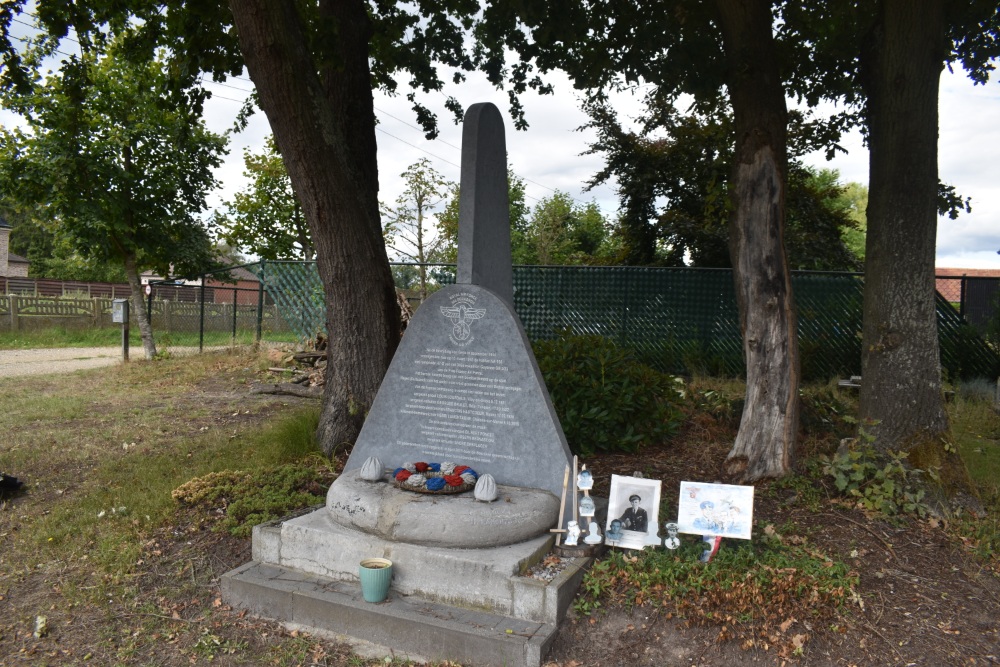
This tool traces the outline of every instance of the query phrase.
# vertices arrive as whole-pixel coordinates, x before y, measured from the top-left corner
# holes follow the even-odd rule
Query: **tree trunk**
[[[328,363],[323,409],[317,436],[325,453],[354,443],[398,343],[399,314],[379,218],[375,125],[368,56],[372,28],[364,0],[319,0],[318,34],[310,34],[294,3],[265,0],[229,0],[249,75],[253,80],[312,235],[327,308]],[[310,44],[322,51],[320,65],[314,60]]]
[[[124,259],[124,267],[127,280],[130,287],[132,308],[139,328],[146,360],[152,360],[157,354],[154,337],[147,308],[136,260],[135,253],[126,253]]]
[[[786,151],[787,112],[773,43],[771,7],[769,0],[716,0],[729,73],[727,83],[734,112],[736,140],[731,192],[730,247],[747,372],[746,400],[739,431],[725,465],[727,473],[747,482],[788,473],[798,428],[799,402],[799,372],[796,318],[788,265],[783,244],[787,160]]]
[[[937,159],[939,78],[943,63],[945,36],[943,0],[887,0],[880,4],[878,16],[863,45],[861,65],[863,86],[866,94],[870,153],[870,177],[867,221],[860,413],[864,427],[874,438],[880,449],[907,449],[909,445],[939,438],[949,428],[941,391],[939,346],[935,302],[935,252],[937,217]]]

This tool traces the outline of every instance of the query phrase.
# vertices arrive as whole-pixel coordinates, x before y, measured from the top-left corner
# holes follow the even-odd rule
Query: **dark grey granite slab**
[[[491,473],[499,484],[545,489],[560,498],[565,468],[573,460],[523,329],[512,308],[490,291],[474,285],[451,285],[433,294],[415,313],[387,373],[345,469],[359,468],[369,456],[378,456],[386,467],[395,468],[407,462],[453,462],[472,466],[479,474]]]
[[[505,133],[502,117],[497,107],[488,102],[471,105],[464,117],[459,212],[457,283],[477,285],[489,289],[512,306],[513,302],[513,288]]]

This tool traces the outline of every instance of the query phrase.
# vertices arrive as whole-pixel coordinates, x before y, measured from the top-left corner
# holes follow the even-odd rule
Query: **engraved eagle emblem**
[[[458,306],[450,307],[442,306],[440,309],[443,315],[450,319],[453,324],[453,334],[457,340],[467,340],[471,334],[469,322],[483,318],[487,310],[481,309],[471,308],[464,304],[459,304]]]

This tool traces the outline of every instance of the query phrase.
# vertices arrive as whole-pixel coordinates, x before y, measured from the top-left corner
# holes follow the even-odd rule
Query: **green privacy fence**
[[[565,331],[609,337],[630,348],[645,362],[665,372],[738,376],[744,373],[741,335],[730,269],[562,266],[514,266],[515,308],[531,340],[551,338]],[[794,272],[793,285],[797,308],[802,370],[804,379],[825,380],[835,376],[860,375],[863,275],[843,273]],[[324,329],[325,315],[321,284],[313,262],[265,262],[252,269],[259,276],[290,327],[304,340]],[[937,302],[942,364],[950,378],[995,377],[1000,373],[1000,358],[940,295]],[[440,285],[454,281],[454,267],[436,264],[430,271]]]

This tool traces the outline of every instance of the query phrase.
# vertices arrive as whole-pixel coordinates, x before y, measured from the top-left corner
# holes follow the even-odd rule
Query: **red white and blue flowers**
[[[404,464],[393,472],[393,480],[395,485],[402,489],[427,493],[456,493],[470,489],[474,487],[478,478],[478,473],[468,466],[447,462],[438,463],[417,462]]]

